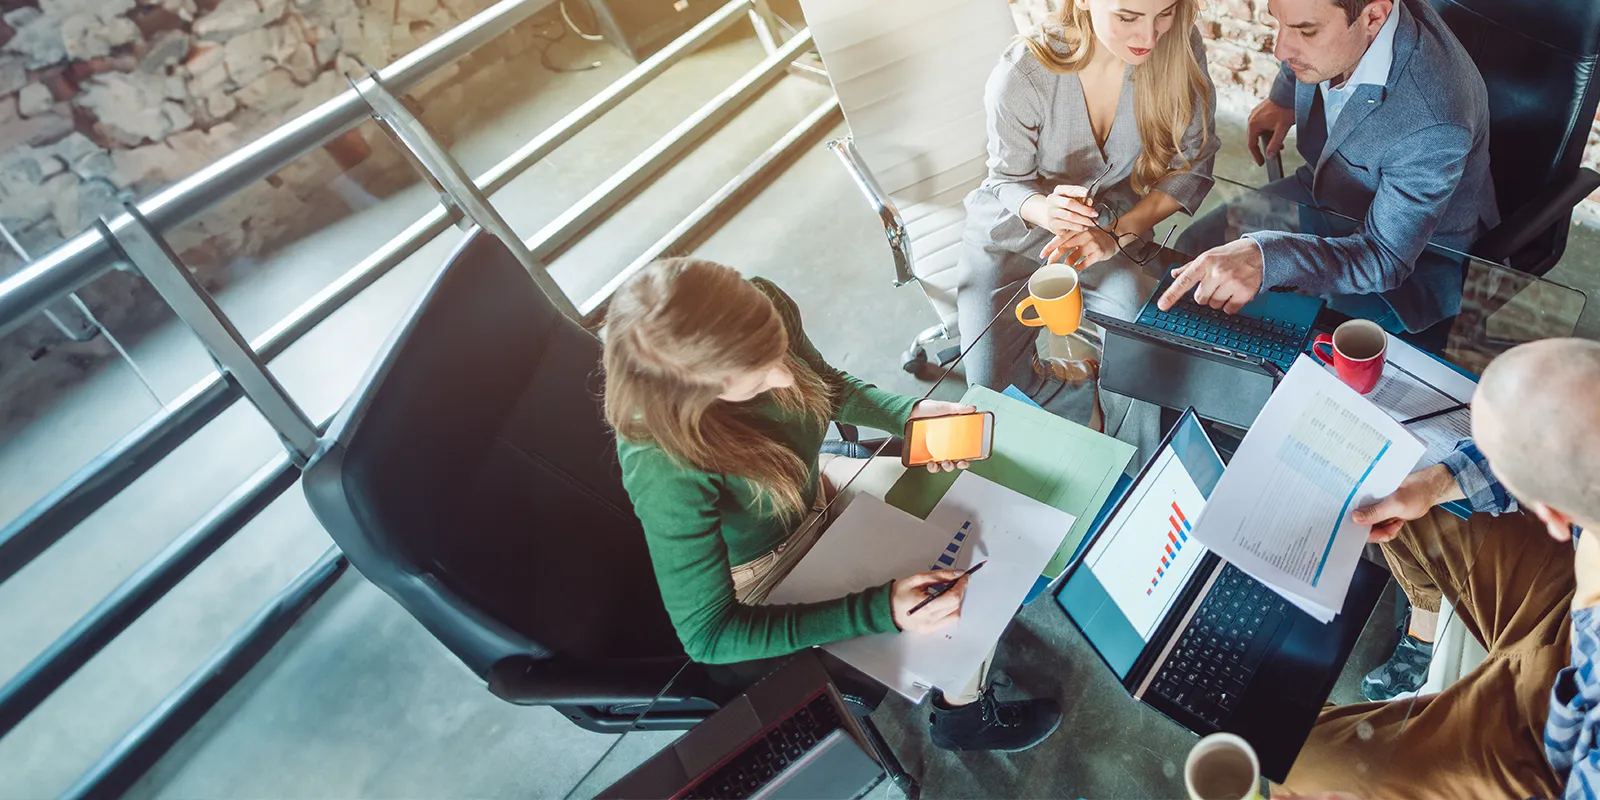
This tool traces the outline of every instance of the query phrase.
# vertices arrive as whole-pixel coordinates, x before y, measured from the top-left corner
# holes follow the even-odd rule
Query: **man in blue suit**
[[[1165,310],[1192,288],[1196,302],[1233,313],[1260,292],[1276,286],[1327,297],[1335,310],[1375,320],[1391,331],[1419,331],[1460,311],[1463,271],[1460,260],[1423,252],[1429,242],[1462,252],[1499,220],[1489,169],[1489,116],[1485,85],[1469,56],[1426,0],[1269,0],[1269,10],[1279,23],[1275,55],[1283,64],[1270,96],[1251,113],[1248,129],[1253,156],[1263,162],[1257,139],[1268,133],[1267,157],[1277,156],[1290,126],[1298,126],[1298,148],[1307,163],[1294,174],[1265,187],[1267,191],[1334,214],[1303,213],[1299,233],[1262,232],[1209,250],[1175,272],[1175,283],[1157,302]],[[1220,218],[1197,221],[1178,243],[1186,251],[1209,233],[1219,240]]]

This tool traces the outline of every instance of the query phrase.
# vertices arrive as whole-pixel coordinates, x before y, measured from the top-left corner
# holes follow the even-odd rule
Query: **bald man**
[[[1325,708],[1285,785],[1293,791],[1347,790],[1370,798],[1600,797],[1600,678],[1593,663],[1600,650],[1600,535],[1583,536],[1581,531],[1600,529],[1600,342],[1554,338],[1517,347],[1498,358],[1485,371],[1472,406],[1472,433],[1445,462],[1412,474],[1393,495],[1355,513],[1356,522],[1368,524],[1413,607],[1412,623],[1386,670],[1400,660],[1406,674],[1426,671],[1426,658],[1417,663],[1418,652],[1430,653],[1442,597],[1449,599],[1460,623],[1489,651],[1484,663],[1441,693],[1404,701]],[[1465,522],[1436,506],[1464,498],[1476,512]]]

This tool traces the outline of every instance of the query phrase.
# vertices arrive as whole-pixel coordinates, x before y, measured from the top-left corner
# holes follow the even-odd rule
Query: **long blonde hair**
[[[1189,39],[1197,13],[1196,0],[1177,0],[1172,28],[1157,41],[1150,59],[1133,70],[1135,118],[1143,146],[1132,173],[1133,189],[1143,195],[1168,175],[1191,168],[1183,149],[1183,138],[1194,120],[1196,102],[1206,102],[1208,91],[1204,70],[1194,56]],[[1062,6],[1034,37],[1022,37],[1029,50],[1045,67],[1056,73],[1076,73],[1089,64],[1100,44],[1094,32],[1090,11],[1078,8],[1074,0],[1061,0]],[[1171,165],[1174,159],[1180,159],[1184,166],[1174,170]],[[1065,55],[1051,45],[1059,43]]]
[[[797,515],[811,499],[803,496],[812,465],[782,443],[760,432],[751,422],[752,408],[718,399],[728,375],[769,368],[782,359],[794,377],[794,386],[767,393],[783,412],[825,424],[832,408],[827,385],[790,347],[791,335],[771,298],[732,268],[699,259],[675,258],[654,262],[624,284],[609,302],[604,353],[606,420],[627,441],[653,442],[674,459],[704,471],[746,478],[778,514]]]

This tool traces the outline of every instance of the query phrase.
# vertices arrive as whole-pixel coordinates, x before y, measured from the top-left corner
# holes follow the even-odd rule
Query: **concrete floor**
[[[139,797],[366,797],[561,796],[616,740],[580,731],[549,710],[514,707],[494,699],[406,614],[356,574],[347,573],[256,669],[132,791]],[[274,504],[0,743],[0,797],[43,798],[60,792],[271,595],[314,559],[329,543],[295,488]],[[837,366],[890,388],[918,395],[929,387],[899,371],[899,351],[932,317],[916,288],[894,289],[882,232],[830,154],[813,145],[774,185],[754,198],[696,253],[773,279],[797,298],[814,342]],[[1038,604],[1024,611],[1002,649],[999,663],[1022,691],[1063,697],[1074,717],[1046,748],[1009,759],[952,756],[924,747],[917,711],[891,702],[878,715],[905,763],[948,797],[980,794],[1001,784],[1021,795],[1169,796],[1189,735],[1153,715],[1129,718],[1121,696],[1053,605]],[[0,590],[0,677],[13,674],[111,589],[278,451],[276,441],[252,409],[241,404],[227,412]],[[823,87],[789,77],[551,266],[568,295],[583,299],[827,96]],[[733,36],[669,71],[661,80],[495,196],[497,205],[522,235],[530,235],[761,57],[752,39]],[[159,407],[124,365],[111,365],[0,448],[0,520],[13,516]],[[431,205],[431,193],[418,186],[379,202],[345,187],[360,212],[273,256],[223,294],[220,302],[248,337],[257,335]],[[273,363],[272,369],[315,419],[332,413],[459,234],[451,230],[431,243]],[[533,69],[541,90],[453,148],[470,171],[480,171],[631,66],[607,46],[567,43],[571,61],[603,60],[598,70],[553,76]],[[170,402],[210,368],[188,332],[171,323],[130,343],[161,402]],[[1600,293],[1600,237],[1579,229],[1554,279]],[[1352,698],[1350,678],[1387,653],[1387,615],[1380,613],[1336,697]],[[627,737],[606,767],[622,770],[670,741],[671,733]],[[1236,122],[1227,129],[1219,173],[1249,180]],[[1140,749],[1086,747],[1085,742],[1137,742]],[[1595,336],[1598,311],[1591,305],[1582,329]]]

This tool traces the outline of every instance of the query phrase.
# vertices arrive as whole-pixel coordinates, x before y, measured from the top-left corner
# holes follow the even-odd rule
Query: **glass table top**
[[[891,690],[870,718],[921,795],[931,797],[1183,797],[1183,762],[1198,736],[1132,697],[1101,660],[1048,592],[1022,607],[1001,639],[994,664],[999,698],[1054,697],[1064,707],[1062,727],[1036,748],[1019,753],[949,752],[935,748],[929,738],[929,701],[913,704]],[[1455,259],[1466,272],[1462,311],[1442,330],[1413,342],[1476,374],[1497,354],[1524,341],[1572,335],[1587,300],[1579,291],[1441,248],[1429,248],[1434,257]],[[1200,214],[1226,207],[1229,239],[1262,229],[1295,231],[1301,208],[1248,186],[1220,178]],[[1397,639],[1394,584],[1384,591],[1328,701],[1340,706],[1361,702],[1360,678],[1387,659]],[[592,798],[683,733],[636,728],[618,738],[567,796]],[[1370,744],[1346,765],[1365,795],[1375,797],[1384,775],[1396,767],[1392,748],[1374,731],[1357,731]],[[1047,369],[1054,359],[1066,362],[1098,355],[1098,338],[1089,322],[1067,340],[1042,333],[1038,344],[1036,369]],[[933,374],[925,397],[958,400],[967,388],[960,359]],[[1143,268],[1120,256],[1122,268],[1143,270],[1152,286],[1158,271],[1187,262],[1187,255],[1168,249]],[[696,674],[696,665],[688,665],[661,692],[669,697]],[[907,792],[887,779],[871,795],[896,798]],[[1174,223],[1180,232],[1190,220],[1176,218],[1158,227],[1151,239],[1160,242]],[[980,332],[966,332],[965,348],[992,331],[995,321]],[[1026,291],[1024,286],[995,320],[1006,319]],[[1330,328],[1339,318],[1325,311],[1317,326]],[[1073,420],[1084,424],[1105,423],[1101,411],[1094,418]],[[1141,453],[1127,468],[1130,475],[1139,472]],[[1440,625],[1446,632],[1455,622],[1447,615]],[[640,719],[648,718],[651,708],[640,708]]]

